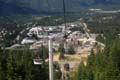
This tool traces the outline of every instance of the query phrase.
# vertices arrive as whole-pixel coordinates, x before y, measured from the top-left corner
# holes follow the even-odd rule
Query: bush
[[[69,55],[75,54],[75,50],[74,50],[73,46],[70,46],[68,50],[68,54],[71,54]]]

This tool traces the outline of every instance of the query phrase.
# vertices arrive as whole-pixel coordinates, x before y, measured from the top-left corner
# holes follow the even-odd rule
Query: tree
[[[75,54],[75,50],[74,50],[73,46],[70,46],[68,49],[68,54],[73,55],[71,54]]]
[[[78,73],[77,77],[76,77],[77,79],[75,80],[119,80],[120,76],[120,61],[119,63],[120,59],[120,53],[119,55],[120,49],[120,41],[118,40],[113,40],[115,41],[108,46],[109,45],[107,45],[104,51],[100,52],[98,52],[95,54],[91,53],[91,54],[88,58],[87,64],[85,67],[84,64],[80,64],[80,66],[77,73]],[[111,48],[109,50],[111,51],[106,51],[106,49],[109,49],[107,48]],[[109,47],[110,46],[112,47]]]
[[[38,52],[39,56],[39,57],[43,59],[44,62],[47,57],[48,59],[48,54],[49,52],[47,47],[46,49],[46,47],[42,45]]]
[[[64,59],[65,50],[64,45],[65,44],[60,44],[60,47],[58,49],[59,55],[59,59]]]
[[[1,51],[0,49],[0,80],[48,80],[48,65],[45,65],[49,63],[47,63],[40,66],[40,65],[37,66],[33,64],[33,58],[32,51],[27,49],[23,49],[25,50],[5,50]]]

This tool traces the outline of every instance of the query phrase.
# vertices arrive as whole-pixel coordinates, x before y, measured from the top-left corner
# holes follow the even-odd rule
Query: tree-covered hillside
[[[94,14],[90,17],[86,17],[86,21],[90,30],[91,34],[92,33],[100,34],[97,39],[99,41],[104,43],[108,43],[109,45],[110,41],[111,41],[115,39],[117,37],[118,39],[120,32],[120,21],[119,23],[120,19],[120,14],[118,13],[116,14]]]
[[[88,58],[86,67],[82,62],[80,65],[75,77],[76,79],[74,80],[119,80],[120,78],[120,61],[119,63],[120,59],[120,40],[118,39],[117,39],[112,42],[110,43],[112,44],[107,45],[104,51],[102,52],[97,52],[96,55],[93,51],[91,54]]]
[[[0,80],[48,80],[48,64],[38,65],[34,65],[33,62],[33,52],[29,50],[26,49],[22,50],[1,50],[0,48]]]

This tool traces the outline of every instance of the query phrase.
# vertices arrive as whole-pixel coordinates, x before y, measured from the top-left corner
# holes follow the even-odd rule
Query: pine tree
[[[69,55],[75,54],[75,50],[74,50],[73,46],[70,46],[68,50],[68,54],[71,54]]]
[[[120,42],[119,40],[115,40],[113,43],[108,46],[108,45],[106,46],[105,51],[94,54],[92,54],[88,57],[88,61],[86,66],[83,66],[83,64],[81,64],[79,69],[78,70],[78,76],[76,77],[77,79],[75,80],[119,80],[120,78],[120,61],[119,63],[120,59],[120,53],[119,55],[120,49]],[[106,52],[106,48],[107,49],[109,48],[109,52],[108,49]],[[85,78],[83,77],[84,75],[85,77]]]
[[[45,47],[45,46],[42,46],[39,51],[39,55],[43,60],[44,62],[47,57],[48,59],[48,53],[49,55],[48,50],[49,49]]]
[[[60,44],[60,46],[58,50],[59,54],[59,59],[64,59],[65,50],[64,45],[64,44]]]

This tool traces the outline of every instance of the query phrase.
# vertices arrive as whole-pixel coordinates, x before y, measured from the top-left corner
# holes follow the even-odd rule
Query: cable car
[[[36,65],[42,65],[43,63],[42,59],[33,59],[33,63]]]
[[[43,60],[41,58],[38,53],[38,50],[37,50],[35,51],[34,52],[34,57],[33,61],[34,65],[42,65],[43,64]]]

